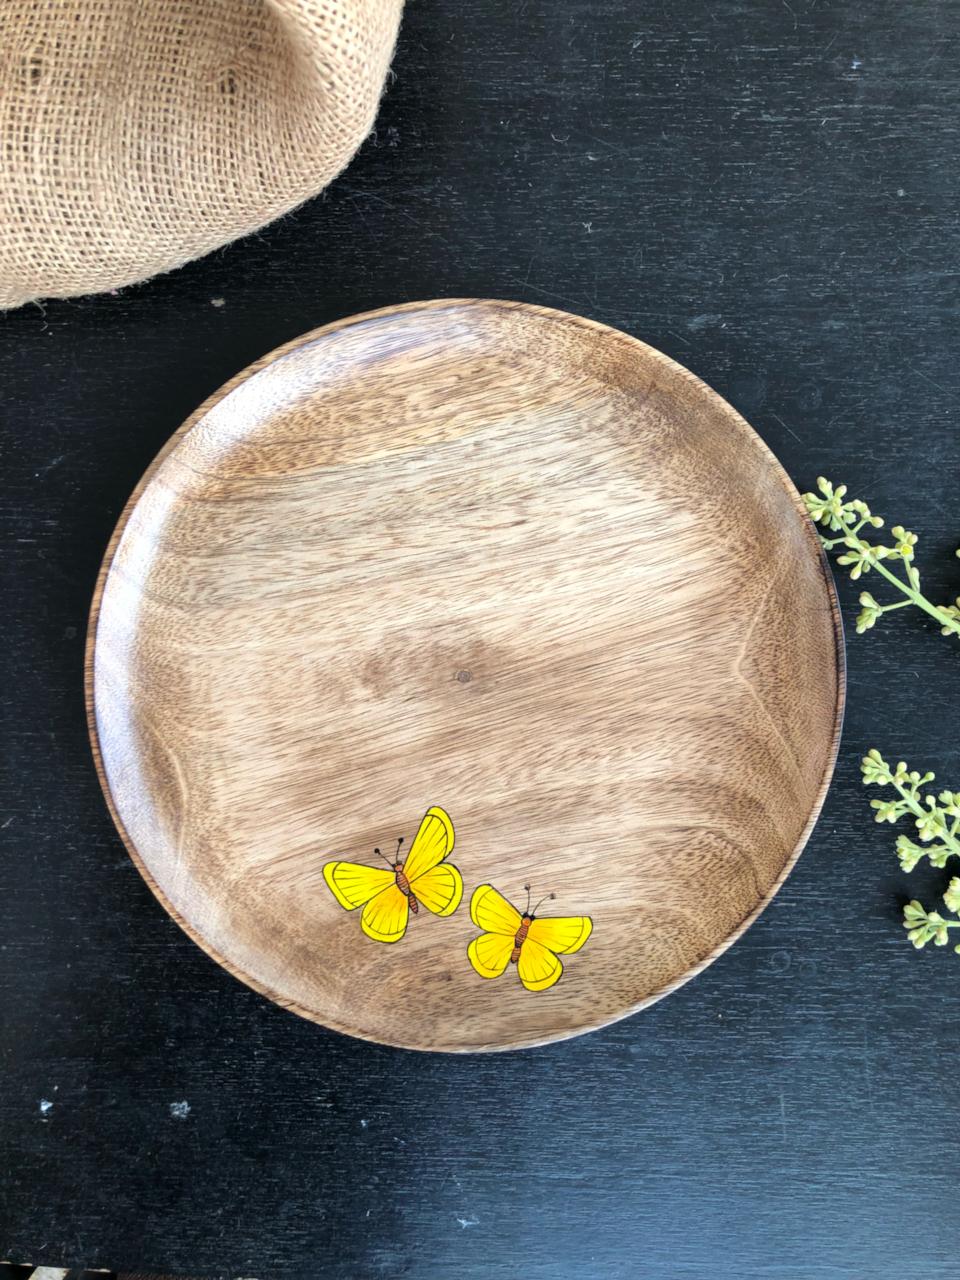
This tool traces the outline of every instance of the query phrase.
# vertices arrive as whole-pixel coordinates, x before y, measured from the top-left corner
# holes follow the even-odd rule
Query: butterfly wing
[[[353,910],[368,902],[385,888],[395,881],[395,873],[385,868],[370,867],[352,862],[334,861],[326,864],[323,868],[324,879],[339,904],[347,910]]]
[[[517,967],[520,980],[526,989],[532,991],[541,991],[552,987],[561,977],[563,970],[562,962],[545,945],[531,939],[529,934],[522,944]]]
[[[393,883],[384,888],[368,901],[361,914],[361,925],[365,934],[373,940],[384,943],[393,943],[399,941],[406,931],[409,915],[409,904],[406,895]]]
[[[470,942],[467,952],[471,965],[480,976],[487,979],[499,977],[506,970],[514,945],[514,938],[500,934],[484,933]]]
[[[487,932],[508,936],[512,942],[521,925],[521,915],[492,885],[484,884],[476,889],[471,899],[470,910],[471,919],[477,927]]]
[[[437,806],[429,808],[422,821],[404,863],[404,874],[411,883],[438,864],[454,849],[454,832],[451,820],[443,809]]]
[[[579,950],[591,935],[593,925],[590,917],[547,917],[536,918],[530,926],[527,935],[528,939],[544,946],[554,953],[571,954]]]
[[[456,910],[462,900],[463,890],[463,881],[458,869],[450,864],[444,863],[423,873],[411,882],[411,889],[416,897],[428,910],[441,917],[450,915]]]

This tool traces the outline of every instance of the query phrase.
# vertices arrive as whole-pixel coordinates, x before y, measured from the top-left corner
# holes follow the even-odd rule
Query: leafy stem
[[[960,635],[960,595],[954,604],[935,605],[922,593],[919,570],[913,562],[918,536],[898,524],[892,528],[894,546],[868,542],[860,533],[866,527],[879,528],[883,526],[883,519],[873,515],[863,500],[843,501],[848,490],[845,485],[835,485],[821,476],[817,482],[819,492],[803,494],[803,500],[811,518],[839,536],[831,538],[821,536],[822,545],[828,552],[842,545],[844,552],[837,557],[837,564],[850,567],[850,577],[855,581],[873,569],[905,596],[905,600],[882,605],[867,591],[860,593],[861,612],[857,616],[856,629],[859,634],[873,627],[883,613],[912,604],[924,611],[938,623],[944,635]],[[884,561],[902,563],[905,577],[892,571]]]
[[[931,772],[921,774],[900,761],[893,770],[874,748],[861,761],[861,770],[865,785],[892,786],[900,798],[870,801],[877,821],[894,823],[908,814],[913,816],[921,844],[917,844],[903,833],[897,837],[896,847],[901,866],[908,873],[925,856],[933,867],[943,868],[951,857],[960,858],[960,792],[943,791],[936,795],[920,790],[936,776]],[[922,949],[929,941],[940,947],[948,943],[950,929],[960,928],[960,876],[953,876],[943,896],[943,902],[955,918],[947,919],[937,911],[928,912],[919,901],[913,900],[904,907],[904,926],[913,945]],[[954,950],[960,954],[960,944]]]

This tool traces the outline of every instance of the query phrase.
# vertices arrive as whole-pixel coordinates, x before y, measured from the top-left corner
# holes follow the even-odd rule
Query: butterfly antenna
[[[384,859],[391,868],[393,864],[391,863],[389,858],[384,854],[382,852],[379,847],[375,847],[374,853]]]
[[[524,914],[529,916],[530,900],[531,888],[529,884],[526,884],[522,887],[526,890],[527,898]]]
[[[398,838],[397,843],[396,857],[399,861],[400,849],[404,842],[404,837],[402,836]]]
[[[549,900],[553,900],[557,897],[555,893],[551,892],[539,901],[531,914],[535,916],[543,902]]]

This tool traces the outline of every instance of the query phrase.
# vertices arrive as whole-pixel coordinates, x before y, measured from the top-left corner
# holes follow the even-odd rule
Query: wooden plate
[[[682,367],[627,335],[565,313],[505,302],[437,301],[356,316],[301,338],[243,372],[190,417],[151,467],[126,508],[106,557],[92,613],[87,680],[91,732],[102,784],[128,850],[163,905],[210,955],[253,987],[294,1011],[352,1035],[417,1049],[486,1050],[542,1043],[610,1023],[671,991],[718,955],[767,903],[796,859],[819,810],[835,759],[843,697],[842,632],[826,565],[796,492],[771,454],[733,409]],[[428,871],[423,847],[398,859],[421,879],[396,875],[395,837],[411,840],[429,807],[445,810],[456,833],[452,853],[441,817],[426,823],[434,854],[462,874],[464,901],[450,915],[457,873]],[[529,931],[491,896],[471,919],[473,892],[489,884],[522,911],[529,882],[535,898],[554,892]],[[479,976],[466,952],[483,927],[493,935],[482,954],[499,977]],[[340,896],[383,894],[381,910],[346,910],[333,894],[340,874]],[[395,930],[398,912],[408,921],[404,937],[390,945],[367,935],[362,921]],[[329,870],[336,860],[380,867],[380,876]],[[587,927],[544,924],[542,916],[590,917]]]

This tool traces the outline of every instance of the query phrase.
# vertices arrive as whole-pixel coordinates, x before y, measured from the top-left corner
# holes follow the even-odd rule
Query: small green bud
[[[875,611],[864,609],[859,612],[856,618],[856,634],[862,634],[873,627],[880,615]]]
[[[960,877],[955,876],[950,881],[948,887],[943,896],[943,900],[948,909],[955,913],[960,914]]]
[[[908,938],[918,950],[932,940],[936,946],[946,945],[948,938],[948,925],[937,912],[926,912],[919,901],[913,900],[904,907],[903,927],[908,930]]]
[[[876,784],[882,786],[888,785],[891,779],[889,768],[877,749],[871,749],[861,762],[861,770],[865,784]]]
[[[925,851],[915,844],[906,835],[899,835],[896,842],[896,848],[901,868],[905,872],[911,872],[923,856]]]
[[[907,530],[901,525],[896,525],[891,531],[896,541],[895,551],[905,560],[911,559],[914,554],[914,548],[918,541],[918,536]]]
[[[945,867],[952,853],[945,844],[938,843],[931,846],[927,851],[927,856],[930,863],[934,867],[940,869]]]
[[[887,801],[871,801],[871,805],[875,810],[875,821],[878,823],[887,822],[894,823],[901,816],[903,811],[900,802],[895,800]]]
[[[928,842],[936,838],[945,828],[945,823],[939,811],[935,807],[935,803],[931,797],[927,797],[928,802],[932,807],[929,812],[917,818],[915,822],[921,841]]]

